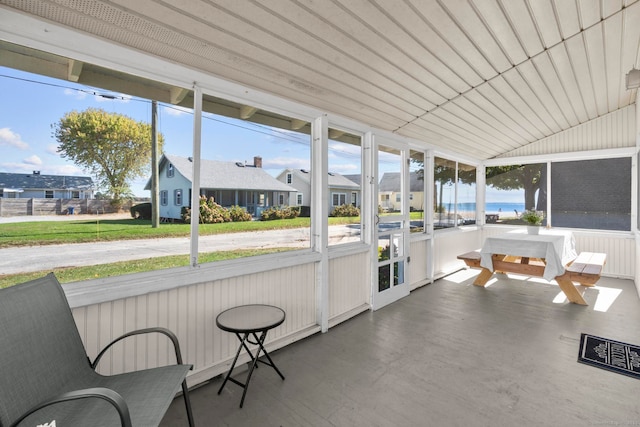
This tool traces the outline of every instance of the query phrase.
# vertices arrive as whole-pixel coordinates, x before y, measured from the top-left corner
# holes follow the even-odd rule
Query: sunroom
[[[0,66],[11,68],[155,100],[193,111],[193,129],[189,143],[194,167],[191,197],[197,201],[204,117],[213,114],[280,129],[305,140],[311,178],[310,222],[302,249],[213,263],[199,263],[198,223],[192,224],[189,266],[64,285],[88,354],[129,329],[161,325],[177,332],[187,361],[195,366],[188,385],[203,391],[230,367],[237,345],[235,337],[215,327],[216,315],[233,306],[256,303],[279,306],[287,313],[286,322],[268,334],[266,345],[289,375],[305,377],[305,362],[290,355],[297,351],[314,366],[308,387],[327,387],[343,398],[340,410],[313,394],[302,412],[281,402],[307,390],[292,390],[265,368],[256,374],[245,408],[224,410],[225,421],[218,422],[207,409],[209,399],[236,404],[238,395],[202,395],[193,410],[204,425],[256,425],[273,401],[278,413],[267,416],[266,424],[349,425],[412,425],[432,412],[434,425],[497,424],[523,420],[523,425],[535,425],[536,416],[550,424],[575,425],[584,420],[630,422],[640,414],[613,386],[631,393],[633,379],[602,378],[589,367],[559,367],[567,358],[530,364],[534,376],[546,366],[563,386],[551,391],[540,381],[551,381],[546,373],[531,387],[519,386],[523,374],[506,357],[518,341],[539,314],[541,326],[534,341],[543,358],[570,342],[587,326],[629,342],[640,342],[634,323],[638,320],[638,131],[637,98],[640,38],[640,2],[628,0],[462,1],[191,1],[0,1]],[[577,252],[606,253],[602,287],[585,290],[586,308],[566,301],[556,286],[517,277],[502,278],[486,289],[471,286],[473,272],[457,256],[480,248],[487,237],[523,229],[522,210],[543,210],[548,228],[572,232]],[[348,152],[361,177],[361,221],[343,233],[329,225],[328,178],[337,152]],[[115,350],[104,369],[107,374],[164,364],[169,357],[157,342],[141,341]],[[499,349],[502,368],[483,366],[488,374],[466,372],[458,347],[442,335],[452,333],[443,318],[455,323],[466,317],[468,327],[453,342],[465,340],[483,359],[495,356],[474,337],[489,337],[485,344]],[[393,193],[394,209],[382,212],[379,183],[383,172],[400,173],[400,189]],[[589,386],[577,396],[560,398],[583,380],[585,375],[609,392],[608,409],[594,408],[598,392]],[[451,359],[426,351],[441,372],[429,383],[429,360],[401,353],[419,351],[411,337],[424,341],[427,348],[452,352]],[[411,208],[410,174],[422,175],[422,212]],[[385,379],[391,396],[351,400],[348,394],[378,389],[377,378]],[[343,369],[344,383],[322,384],[319,365]],[[371,377],[350,377],[348,358],[365,359]],[[445,411],[435,393],[446,389],[457,403]],[[413,383],[409,367],[391,363],[394,357],[411,364],[421,381]],[[384,411],[384,405],[401,405],[403,415]],[[439,403],[418,408],[421,394]],[[307,341],[322,347],[316,359]],[[167,421],[181,418],[177,407]],[[393,365],[394,377],[383,375]],[[317,415],[331,405],[330,415]],[[467,401],[467,411],[455,411]]]

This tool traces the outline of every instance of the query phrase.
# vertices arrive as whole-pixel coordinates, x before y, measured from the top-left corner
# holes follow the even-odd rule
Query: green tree
[[[151,154],[151,126],[143,122],[138,122],[131,118],[120,114],[107,112],[101,109],[90,108],[82,112],[73,111],[68,113],[53,125],[54,135],[59,144],[57,150],[63,158],[67,158],[97,177],[99,187],[104,188],[112,198],[115,205],[120,206],[126,197],[131,196],[130,181],[148,174]],[[159,134],[158,141],[160,153],[164,138]]]
[[[515,165],[488,167],[486,169],[486,181],[487,185],[500,190],[517,190],[524,189],[524,197],[525,209],[545,209],[546,200],[542,197],[546,192],[546,188],[542,188],[544,174],[547,172],[544,164],[528,164],[526,165]],[[535,192],[540,189],[541,190],[538,202],[536,207]],[[545,200],[544,204],[541,200]]]

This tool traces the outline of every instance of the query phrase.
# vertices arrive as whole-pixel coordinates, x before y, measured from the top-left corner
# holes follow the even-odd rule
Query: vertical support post
[[[427,263],[427,273],[430,283],[434,282],[435,258],[433,255],[435,251],[435,234],[433,231],[433,221],[435,209],[434,197],[435,179],[434,173],[435,165],[435,154],[433,150],[429,150],[425,153],[424,166],[423,164],[424,182],[424,230],[431,237],[429,240],[429,252],[425,261]]]
[[[374,241],[376,234],[378,209],[377,190],[377,169],[375,164],[376,158],[374,150],[374,134],[370,131],[365,133],[363,140],[363,167],[361,179],[361,189],[363,196],[361,214],[363,223],[362,225],[363,241],[372,248],[370,256],[370,281],[369,298],[368,303],[372,306],[374,288],[378,284],[377,273],[377,264],[378,260],[377,245]]]
[[[192,214],[191,217],[190,254],[191,266],[196,267],[198,263],[198,249],[199,227],[200,216],[199,209],[200,187],[201,150],[202,89],[194,82],[194,111],[193,134],[193,153],[192,176],[191,209]]]
[[[483,165],[479,165],[476,169],[476,223],[482,226],[485,224],[486,218],[485,214],[486,214],[485,206],[486,198],[486,167]]]
[[[159,175],[158,142],[158,135],[157,124],[158,118],[157,105],[157,101],[153,100],[152,103],[151,150],[151,182],[152,186],[151,191],[152,221],[152,228],[158,228],[160,223],[159,202]]]
[[[312,121],[311,172],[311,250],[321,254],[321,259],[318,265],[316,276],[316,300],[317,304],[316,319],[323,333],[328,331],[329,300],[328,271],[329,264],[328,249],[328,145],[328,118],[324,115]]]

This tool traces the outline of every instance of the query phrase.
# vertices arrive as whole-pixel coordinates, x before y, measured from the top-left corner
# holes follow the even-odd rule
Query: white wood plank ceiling
[[[0,0],[5,5],[145,52],[403,135],[482,159],[490,159],[629,105],[635,101],[636,92],[625,88],[625,73],[639,65],[640,2],[633,0],[165,0]]]

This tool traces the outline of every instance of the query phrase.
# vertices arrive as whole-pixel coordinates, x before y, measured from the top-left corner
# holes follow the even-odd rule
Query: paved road
[[[145,239],[108,242],[31,246],[0,249],[0,271],[4,274],[12,274],[25,272],[48,271],[55,268],[103,264],[121,261],[190,253],[190,239],[184,238]],[[232,250],[242,248],[309,247],[309,228],[238,233],[200,237],[198,245],[200,253],[217,251]],[[348,227],[332,228],[332,234],[340,235],[339,239],[353,240],[353,238],[343,236],[354,233]],[[0,222],[18,222],[3,217]],[[74,220],[82,219],[75,215]],[[43,217],[25,217],[31,219]]]

